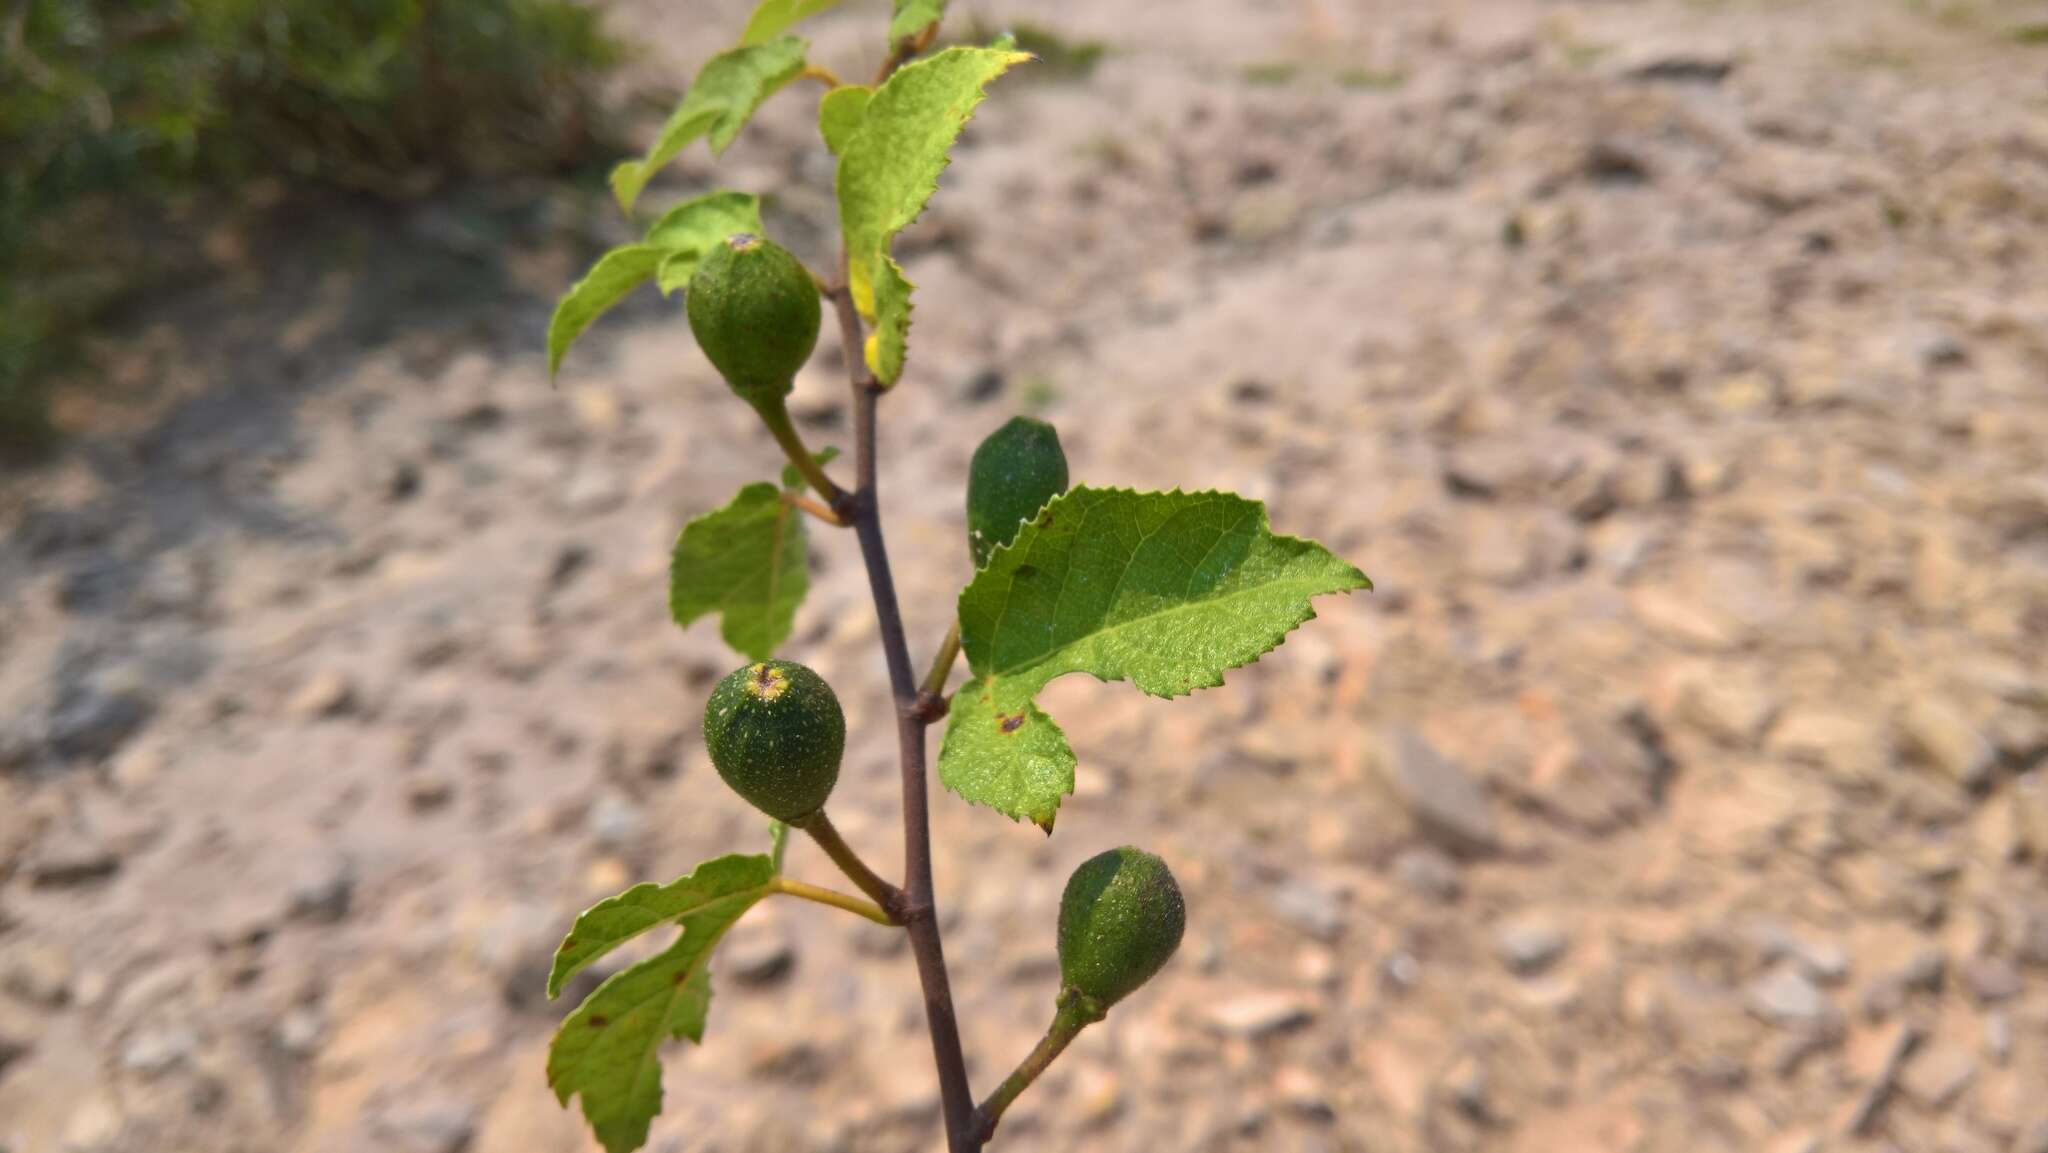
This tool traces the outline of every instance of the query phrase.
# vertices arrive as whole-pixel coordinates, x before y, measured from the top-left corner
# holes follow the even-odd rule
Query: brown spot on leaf
[[[998,714],[999,729],[1004,733],[1014,733],[1024,724],[1026,717],[1022,711],[1018,713],[1006,715]]]
[[[602,1015],[592,1015],[588,1020],[589,1026],[593,1028],[603,1028],[609,1024],[609,1019]]]

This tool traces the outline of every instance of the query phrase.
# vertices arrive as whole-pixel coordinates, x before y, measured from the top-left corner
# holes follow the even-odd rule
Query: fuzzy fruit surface
[[[687,290],[686,309],[691,329],[700,348],[734,391],[756,406],[788,395],[794,378],[813,352],[822,322],[818,287],[794,255],[770,240],[741,232],[712,247],[691,278]]]
[[[776,660],[745,665],[720,681],[707,702],[703,729],[707,750],[719,774],[733,790],[767,815],[795,825],[820,811],[835,786],[845,740],[845,720],[835,693],[821,677],[801,664]]]
[[[1017,416],[987,437],[972,455],[967,492],[967,520],[970,544],[976,568],[982,567],[996,548],[1011,543],[1024,523],[1033,520],[1046,503],[1067,490],[1069,482],[1068,466],[1055,429],[1048,422]]]
[[[1095,1000],[1104,1010],[1137,989],[1162,968],[1181,942],[1186,921],[1183,895],[1162,858],[1128,845],[1099,854],[1080,865],[1068,880],[1061,903],[1057,942],[1063,986]]]

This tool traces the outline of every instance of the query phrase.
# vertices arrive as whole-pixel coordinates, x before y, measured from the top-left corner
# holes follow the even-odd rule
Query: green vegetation
[[[116,256],[108,241],[109,218],[145,214],[169,198],[231,189],[262,176],[395,197],[413,196],[452,176],[561,170],[586,163],[602,146],[594,82],[618,57],[591,7],[561,0],[18,0],[0,22],[0,305],[0,447],[32,445],[44,438],[43,389],[77,332],[151,271],[151,254]]]
[[[615,973],[563,1021],[549,1050],[548,1081],[564,1107],[575,1101],[608,1153],[643,1147],[662,1104],[660,1047],[672,1040],[704,1040],[711,956],[724,932],[760,899],[783,894],[843,910],[907,934],[923,989],[949,1153],[982,1150],[1009,1108],[1077,1036],[1166,965],[1185,931],[1185,904],[1163,859],[1130,847],[1098,855],[1078,869],[1064,894],[1055,942],[1062,972],[1045,1037],[979,1105],[973,1099],[940,936],[929,821],[929,729],[944,722],[937,777],[959,797],[1052,833],[1062,800],[1074,791],[1077,756],[1036,697],[1053,680],[1077,672],[1169,699],[1221,684],[1226,672],[1258,660],[1314,615],[1314,598],[1372,587],[1362,572],[1314,542],[1273,533],[1263,504],[1225,492],[1072,487],[1058,432],[1045,421],[1016,417],[980,443],[970,462],[966,522],[976,573],[951,606],[952,624],[920,681],[912,664],[877,498],[880,404],[906,381],[915,289],[893,248],[937,191],[954,145],[992,82],[1033,60],[1023,34],[935,51],[941,0],[897,0],[873,84],[850,84],[806,61],[808,45],[789,31],[837,0],[760,0],[738,45],[709,58],[648,151],[613,171],[613,194],[630,214],[653,174],[701,137],[715,154],[731,143],[757,108],[800,77],[822,84],[816,123],[836,166],[840,264],[815,270],[761,236],[758,202],[743,193],[715,192],[673,205],[640,239],[607,252],[562,298],[548,327],[551,370],[600,315],[643,286],[686,291],[685,311],[701,349],[783,453],[781,487],[763,478],[682,527],[670,571],[671,614],[682,628],[715,613],[726,641],[752,660],[714,688],[704,719],[705,746],[725,783],[778,822],[769,854],[720,857],[665,885],[640,884],[582,913],[558,950],[547,992],[624,941],[664,924],[681,930],[667,950]],[[836,831],[824,808],[837,780],[845,724],[832,690],[805,666],[771,657],[791,636],[808,586],[809,535],[818,524],[854,536],[869,580],[900,759],[905,858],[901,884],[882,879]],[[783,394],[812,351],[825,312],[834,317],[853,410],[852,485],[833,479],[831,449],[813,453],[789,418]],[[861,894],[839,893],[782,875],[788,829],[805,833]],[[1031,407],[1054,400],[1051,382],[1027,376],[1023,390]],[[954,668],[964,657],[969,679],[948,694]]]

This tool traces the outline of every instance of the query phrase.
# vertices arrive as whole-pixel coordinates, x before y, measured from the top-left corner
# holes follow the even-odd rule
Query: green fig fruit
[[[701,349],[735,392],[756,407],[789,395],[794,377],[814,350],[821,324],[819,288],[802,264],[787,250],[767,239],[740,232],[711,247],[696,269],[687,287],[686,309],[691,329]]]
[[[734,791],[767,815],[797,826],[821,811],[836,783],[845,739],[845,718],[832,688],[811,669],[793,662],[773,660],[746,665],[723,678],[708,699],[703,727],[706,746],[717,772]]]
[[[1103,1011],[1135,990],[1161,969],[1180,944],[1185,926],[1185,904],[1180,890],[1162,858],[1132,847],[1123,847],[1103,852],[1080,865],[1068,881],[1061,901],[1057,943],[1065,999],[1075,995],[1093,1000],[1095,1010]]]
[[[977,448],[971,460],[967,494],[967,519],[970,545],[976,567],[983,567],[994,550],[1013,541],[1023,524],[1034,519],[1045,504],[1069,488],[1068,466],[1055,429],[1048,422],[1017,416],[987,437]]]

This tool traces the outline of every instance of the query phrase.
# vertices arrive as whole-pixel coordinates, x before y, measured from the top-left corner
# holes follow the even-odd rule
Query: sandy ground
[[[969,4],[965,6],[991,23],[1023,16],[1111,48],[1093,73],[1003,80],[903,252],[921,291],[909,381],[886,405],[884,499],[916,652],[929,653],[968,570],[959,493],[972,444],[1019,410],[1059,423],[1078,479],[1151,488],[1226,486],[1269,501],[1277,529],[1320,537],[1377,579],[1223,688],[1174,703],[1073,679],[1046,695],[1081,756],[1080,784],[1053,837],[935,796],[940,899],[975,1082],[985,1089],[1026,1050],[1050,1012],[1053,914],[1066,871],[1104,846],[1134,841],[1166,855],[1188,888],[1191,930],[1173,966],[1086,1036],[1004,1124],[998,1149],[2048,1152],[2048,52],[2009,36],[2039,5],[1924,1]],[[546,958],[578,907],[762,839],[761,822],[718,785],[697,736],[702,696],[734,661],[708,622],[684,633],[666,622],[663,565],[679,523],[775,468],[771,447],[697,357],[673,307],[650,296],[594,331],[550,390],[539,345],[550,300],[622,226],[588,191],[510,188],[394,214],[337,208],[204,236],[218,273],[140,309],[107,337],[113,379],[156,402],[100,405],[99,434],[0,486],[0,1138],[5,1153],[259,1150],[556,1153],[595,1147],[543,1087]],[[936,1095],[913,970],[891,933],[817,908],[765,907],[727,942],[706,1047],[671,1051],[653,1150],[935,1150]],[[885,872],[900,862],[882,670],[853,541],[828,535],[791,650],[835,682],[854,730],[834,816]],[[695,152],[655,195],[720,185],[777,193],[769,227],[804,255],[823,256],[832,205],[807,93],[792,90],[716,168]],[[687,75],[746,6],[637,0],[615,14],[643,46],[639,77]],[[811,438],[844,443],[846,413],[829,338],[796,397]],[[876,12],[854,5],[814,26],[824,59],[863,70]],[[829,864],[800,846],[791,870],[827,881]]]

